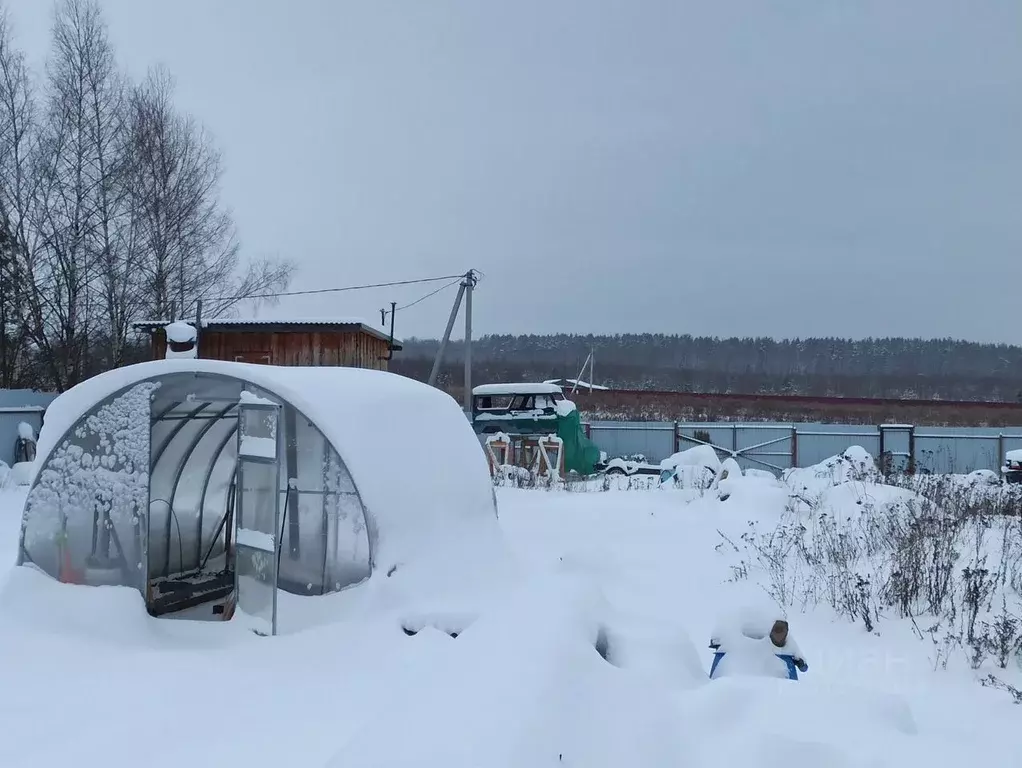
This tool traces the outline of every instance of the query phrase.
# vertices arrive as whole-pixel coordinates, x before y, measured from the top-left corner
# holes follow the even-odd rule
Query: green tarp
[[[589,475],[594,473],[596,464],[600,461],[601,452],[593,442],[586,437],[578,410],[573,410],[569,415],[557,417],[557,435],[563,442],[564,464],[565,472],[575,471],[581,475]]]

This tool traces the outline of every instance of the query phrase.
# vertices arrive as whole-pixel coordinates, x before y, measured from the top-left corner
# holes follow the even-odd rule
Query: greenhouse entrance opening
[[[246,488],[266,478],[266,469],[245,471],[240,449],[244,434],[259,425],[252,418],[252,409],[242,402],[241,382],[204,377],[201,400],[194,395],[195,377],[163,381],[150,395],[150,454],[149,513],[147,521],[146,602],[150,614],[160,616],[169,614],[188,618],[229,619],[236,601],[239,522],[248,492],[239,494],[239,487]],[[273,472],[275,482],[278,472],[275,449],[268,458],[256,459]],[[261,488],[264,498],[275,499],[275,487]],[[278,405],[269,406],[275,422]],[[261,415],[266,407],[254,406]]]
[[[151,466],[149,507],[147,605],[151,615],[177,614],[187,618],[230,619],[237,610],[259,634],[276,634],[278,574],[283,537],[281,518],[280,404],[246,392],[179,402],[172,388],[152,395],[150,434]],[[297,503],[297,482],[287,479],[284,507],[293,495]]]

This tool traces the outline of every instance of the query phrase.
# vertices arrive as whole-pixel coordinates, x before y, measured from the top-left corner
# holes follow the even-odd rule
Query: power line
[[[456,279],[434,290],[406,305],[396,308],[396,312],[410,308],[435,295],[459,283],[464,278],[461,276]]]
[[[456,282],[464,278],[465,274],[460,275],[450,275],[428,278],[358,285],[341,287],[272,293],[243,296],[233,296],[208,298],[204,299],[211,302],[275,298],[306,295],[333,293],[367,289],[402,286],[435,282],[452,279]],[[440,288],[436,292],[444,289]]]
[[[202,302],[213,302],[240,301],[345,292],[360,290],[390,287],[396,287],[419,284],[433,283],[446,280],[450,282],[410,303],[397,309],[403,310],[413,306],[437,294],[464,279],[468,275],[477,274],[475,269],[468,273],[457,275],[447,275],[434,277],[329,288],[259,294],[244,296],[203,297]],[[38,298],[39,292],[29,288],[20,295],[16,294],[10,298],[16,301],[26,301]]]
[[[455,278],[450,282],[432,291],[405,305],[399,307],[395,306],[393,310],[395,313],[412,307],[428,299],[453,286],[458,284],[467,278],[471,279],[476,283],[479,281],[477,276],[478,270],[470,270],[466,275],[462,275]],[[392,310],[381,309],[381,319],[385,324],[387,316]]]

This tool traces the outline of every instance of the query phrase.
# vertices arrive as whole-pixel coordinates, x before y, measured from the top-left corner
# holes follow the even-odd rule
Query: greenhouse
[[[457,540],[453,529],[463,522],[495,521],[495,502],[485,460],[469,424],[453,399],[432,387],[393,374],[359,369],[281,367],[189,359],[145,362],[99,375],[62,394],[49,408],[39,440],[35,475],[25,506],[18,560],[68,584],[128,586],[139,590],[151,615],[194,613],[203,617],[243,617],[260,634],[276,634],[278,592],[307,597],[333,593],[363,582],[376,572],[388,573]],[[391,459],[410,449],[409,435],[428,436],[440,449],[420,452],[412,462]]]

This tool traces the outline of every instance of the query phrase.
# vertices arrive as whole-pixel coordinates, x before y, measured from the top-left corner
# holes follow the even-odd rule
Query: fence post
[[[915,474],[916,464],[915,431],[915,425],[911,425],[909,431],[909,442],[907,474],[911,475]]]
[[[674,420],[673,425],[673,454],[680,452],[680,446],[681,442],[679,432],[680,427],[678,422]]]
[[[798,432],[797,427],[793,424],[791,431],[791,468],[793,469],[798,468]]]
[[[732,423],[731,427],[732,431],[732,457],[737,458],[738,451],[737,424]]]
[[[1000,467],[1005,460],[1004,440],[1004,436],[1003,432],[999,432],[998,437],[998,451],[997,464],[996,466]]]

